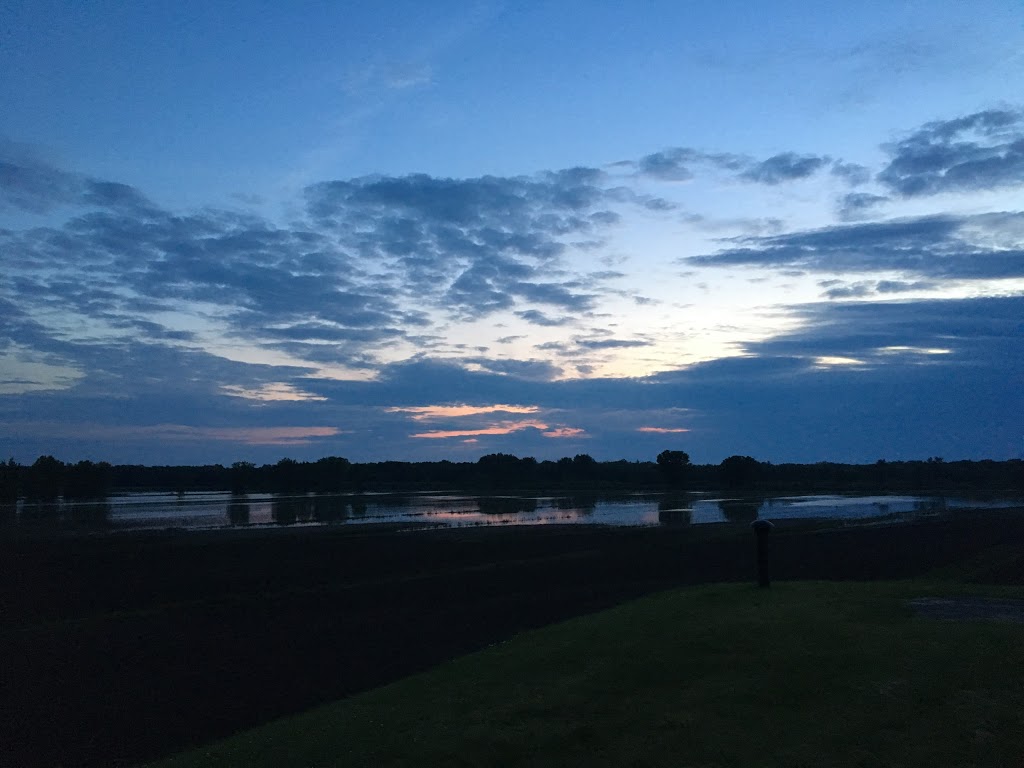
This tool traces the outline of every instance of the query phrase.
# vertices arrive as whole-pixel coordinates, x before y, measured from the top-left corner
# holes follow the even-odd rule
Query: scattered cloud
[[[889,201],[888,197],[874,194],[861,192],[847,194],[840,199],[838,207],[839,218],[844,221],[853,221],[866,219],[871,217],[879,206]]]
[[[832,163],[830,171],[831,174],[843,180],[851,186],[859,186],[868,183],[871,178],[871,172],[868,167],[857,163],[853,163],[837,160]]]
[[[785,182],[805,178],[812,175],[829,163],[830,158],[812,155],[799,155],[793,152],[788,152],[775,155],[761,162],[752,165],[741,173],[739,177],[744,180],[770,185],[775,185]]]
[[[10,208],[34,214],[43,214],[62,206],[85,206],[127,211],[142,211],[152,206],[138,190],[128,185],[100,180],[57,168],[45,161],[28,145],[0,139],[0,210]]]
[[[889,147],[890,161],[877,177],[881,183],[901,197],[919,197],[948,192],[975,192],[1024,184],[1024,111],[999,109],[978,112],[958,118],[928,123]]]
[[[743,181],[774,185],[811,176],[831,162],[831,158],[822,156],[784,152],[759,161],[744,155],[725,153],[711,153],[685,147],[672,147],[642,157],[636,161],[616,164],[618,167],[633,167],[637,174],[662,181],[674,182],[691,180],[696,177],[695,167],[703,167],[731,173]],[[860,166],[836,163],[832,172],[845,176],[848,180],[856,178],[863,172]]]
[[[990,279],[1024,277],[1024,239],[1021,235],[1024,213],[1009,212],[967,215],[935,215],[815,229],[765,237],[736,238],[737,246],[712,254],[683,259],[686,264],[704,266],[755,266],[825,272],[851,272],[894,271],[935,279]]]
[[[642,340],[630,339],[576,339],[575,344],[580,347],[592,350],[596,350],[637,347],[649,346],[651,342]]]
[[[326,398],[306,392],[289,383],[275,382],[262,385],[257,388],[249,388],[237,385],[225,385],[221,388],[224,393],[232,396],[259,402],[288,401],[296,402],[317,401],[324,401]]]

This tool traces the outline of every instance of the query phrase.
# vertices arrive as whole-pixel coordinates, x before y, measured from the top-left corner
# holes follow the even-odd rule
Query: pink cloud
[[[486,406],[473,406],[461,404],[443,406],[391,407],[384,409],[390,413],[409,413],[413,419],[418,421],[445,418],[454,418],[495,413],[532,414],[539,411],[538,406],[523,406],[503,404],[498,404]]]
[[[462,437],[474,437],[492,435],[505,435],[531,428],[542,430],[548,430],[548,425],[539,421],[530,420],[526,421],[514,421],[500,422],[491,426],[478,429],[452,430],[435,430],[409,435],[413,438],[424,439],[438,439]]]

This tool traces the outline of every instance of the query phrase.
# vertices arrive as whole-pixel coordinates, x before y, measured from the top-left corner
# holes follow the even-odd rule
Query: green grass
[[[1024,592],[938,583],[897,583],[785,583],[766,591],[743,585],[722,585],[673,591],[539,630],[400,682],[259,728],[164,762],[160,766],[724,766],[1019,766],[1024,760],[1024,626],[978,622],[948,623],[914,617],[904,604],[907,597],[972,593],[1024,597]]]

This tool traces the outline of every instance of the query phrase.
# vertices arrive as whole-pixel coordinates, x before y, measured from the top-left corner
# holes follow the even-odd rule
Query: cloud
[[[900,281],[896,280],[862,281],[851,283],[836,280],[820,281],[819,286],[827,289],[824,294],[828,299],[862,298],[885,294],[893,294],[934,290],[941,287],[941,283],[930,281]]]
[[[365,64],[360,68],[351,70],[343,79],[343,88],[351,95],[383,90],[402,90],[431,84],[433,79],[433,70],[428,64],[416,62],[376,60]]]
[[[35,435],[48,435],[63,440],[85,439],[143,441],[156,440],[183,443],[214,441],[253,446],[289,446],[306,445],[317,439],[337,436],[340,431],[335,427],[323,426],[273,427],[200,427],[178,424],[160,424],[148,426],[130,425],[123,426],[88,422],[75,424],[48,422],[22,422],[2,425],[12,434],[27,431]]]
[[[523,421],[505,421],[489,426],[476,429],[436,430],[411,434],[410,437],[416,439],[443,439],[488,436],[507,435],[526,429],[535,429],[543,432],[550,428],[546,423],[535,420],[525,420]]]
[[[249,388],[237,385],[226,385],[221,388],[224,393],[232,396],[259,402],[284,401],[298,402],[323,401],[327,399],[306,392],[287,382],[275,382],[262,385],[257,388]]]
[[[684,181],[693,178],[693,172],[687,167],[687,163],[697,162],[703,160],[703,154],[691,149],[677,147],[667,149],[644,156],[636,164],[637,171],[644,175],[667,181]]]
[[[61,206],[84,206],[117,209],[139,210],[150,207],[151,203],[136,189],[127,185],[100,180],[56,168],[39,157],[28,145],[0,139],[0,210],[11,208],[35,214],[47,213]]]
[[[933,364],[940,363],[950,371],[966,366],[1005,371],[1024,368],[1024,359],[1017,355],[1024,342],[1024,296],[964,299],[933,299],[929,300],[811,304],[792,310],[800,322],[797,330],[767,341],[744,345],[751,354],[811,357],[823,356],[846,357],[866,361],[875,367],[892,366],[894,350],[946,350],[948,359],[927,361]],[[911,354],[906,362],[916,365],[923,361]],[[1012,359],[1003,360],[1002,355],[1011,355]]]
[[[487,371],[504,375],[510,375],[520,379],[527,380],[547,381],[555,379],[562,375],[563,371],[560,367],[547,360],[523,360],[476,358],[466,358],[465,363],[476,365]]]
[[[889,201],[888,197],[863,192],[861,193],[848,193],[839,200],[838,210],[839,216],[843,221],[851,221],[869,218],[874,214],[877,207]]]
[[[651,342],[642,340],[616,339],[576,339],[575,344],[579,347],[592,350],[596,350],[637,347],[649,346]]]
[[[686,181],[695,177],[694,166],[705,166],[716,170],[734,173],[740,180],[771,185],[804,178],[812,175],[831,161],[829,157],[784,152],[759,161],[743,155],[727,153],[712,153],[685,147],[671,147],[642,157],[638,161],[615,164],[619,166],[633,167],[638,174],[663,181]],[[832,172],[844,175],[850,180],[863,172],[859,166],[836,163]]]
[[[738,247],[724,249],[716,253],[683,259],[683,263],[704,266],[736,266],[743,265],[825,272],[853,272],[896,271],[933,279],[990,279],[1024,277],[1024,212],[1007,212],[969,215],[936,215],[807,230],[765,237],[737,238]]]
[[[499,451],[544,457],[577,450],[570,437],[553,441],[543,433],[584,430],[588,452],[599,458],[652,458],[671,441],[698,461],[717,461],[736,452],[778,461],[861,460],[939,455],[1001,458],[1018,455],[1024,422],[1017,382],[1024,378],[1024,296],[987,299],[822,303],[789,308],[795,328],[776,337],[743,345],[742,356],[693,365],[639,379],[525,380],[443,361],[425,359],[383,366],[373,381],[283,378],[279,369],[266,369],[266,382],[285,381],[325,399],[308,402],[273,401],[254,406],[239,398],[153,384],[174,372],[156,367],[152,381],[115,401],[106,396],[30,394],[0,400],[0,422],[13,443],[38,456],[58,433],[68,454],[140,460],[225,461],[223,445],[234,446],[228,459],[277,460],[279,445],[253,445],[241,430],[256,410],[264,427],[344,425],[336,434],[302,437],[289,432],[276,437],[312,441],[292,446],[289,454],[315,458],[330,452],[360,460],[435,457],[437,439],[465,460],[475,460],[481,452]],[[117,426],[150,425],[154,435],[125,440],[76,428],[83,423]],[[428,429],[409,429],[419,413],[455,421]],[[47,433],[24,421],[24,414],[46,414],[55,426]],[[183,412],[204,420],[183,431],[157,432],[167,425],[181,425]],[[532,410],[521,418],[505,418],[495,403]],[[680,409],[685,407],[685,434],[644,430],[680,428]],[[466,413],[433,411],[439,403],[471,409]],[[182,360],[176,371],[201,369],[205,362]],[[860,361],[858,365],[821,365],[841,358]],[[433,433],[433,438],[409,439],[409,433]],[[460,453],[461,439],[477,439]]]
[[[558,427],[543,432],[542,434],[545,438],[560,439],[568,439],[581,438],[586,436],[586,432],[584,429],[569,427]]]
[[[1024,183],[1024,112],[1006,109],[982,111],[958,118],[928,123],[888,148],[891,159],[888,164],[878,175],[878,181],[901,197],[917,197],[949,192],[974,192],[1016,186]]]
[[[458,405],[443,405],[400,407],[391,407],[386,409],[387,412],[396,413],[408,413],[415,421],[483,415],[497,413],[534,414],[540,409],[536,406],[526,406],[502,404],[479,406],[460,404]]]
[[[531,324],[546,327],[556,327],[566,325],[573,320],[569,317],[565,317],[553,318],[538,310],[533,309],[521,311],[516,313],[517,316]]]
[[[424,339],[412,330],[429,327],[446,315],[457,320],[480,318],[497,311],[514,310],[530,323],[556,325],[568,320],[547,315],[545,307],[576,314],[592,309],[609,275],[567,273],[561,257],[582,239],[593,242],[620,217],[613,207],[648,204],[646,199],[624,197],[598,169],[574,168],[520,177],[446,179],[422,175],[364,178],[315,184],[306,190],[308,218],[280,227],[252,214],[210,209],[180,215],[151,205],[135,188],[59,170],[22,156],[3,166],[3,200],[22,209],[43,212],[62,204],[81,208],[62,225],[0,231],[7,280],[0,288],[0,298],[35,317],[31,345],[41,348],[85,325],[95,329],[98,345],[139,342],[171,346],[201,342],[195,326],[246,345],[285,353],[312,363],[339,363],[364,368],[391,344]]]
[[[332,233],[362,262],[387,265],[399,277],[396,287],[403,295],[425,300],[462,318],[478,318],[498,311],[522,307],[521,312],[538,311],[532,304],[580,312],[590,307],[595,296],[583,286],[595,283],[570,276],[556,283],[549,279],[562,257],[582,237],[600,243],[600,233],[620,219],[613,206],[649,204],[649,200],[623,195],[619,189],[609,187],[604,171],[582,167],[518,177],[441,178],[420,174],[398,177],[377,176],[315,184],[305,190],[307,209],[318,231]]]
[[[802,179],[814,174],[828,163],[831,158],[812,155],[801,155],[791,152],[786,152],[771,157],[748,168],[739,175],[741,179],[769,185],[774,185],[793,180]]]
[[[871,170],[864,165],[837,160],[833,162],[830,172],[832,175],[842,179],[851,186],[859,186],[868,183],[871,178]]]

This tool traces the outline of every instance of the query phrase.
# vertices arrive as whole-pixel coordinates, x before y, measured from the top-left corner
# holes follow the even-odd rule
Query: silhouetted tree
[[[4,463],[0,462],[0,503],[15,503],[20,495],[22,467],[11,457],[8,462]]]
[[[485,482],[493,487],[509,487],[517,483],[520,478],[520,472],[521,462],[519,458],[510,454],[497,453],[484,455],[478,460],[477,465]]]
[[[95,463],[85,460],[72,465],[67,465],[64,470],[63,496],[68,499],[103,499],[108,495],[109,476],[111,465],[105,462]]]
[[[296,460],[286,457],[279,460],[274,466],[272,470],[273,486],[275,490],[282,491],[293,491],[304,490],[302,466]]]
[[[331,456],[322,458],[315,463],[316,482],[316,490],[332,492],[339,492],[347,485],[351,464],[347,458]]]
[[[237,461],[232,464],[230,468],[231,490],[233,494],[244,494],[248,492],[253,488],[257,475],[257,469],[255,464],[245,461]]]
[[[49,455],[43,455],[38,458],[26,472],[24,490],[27,498],[38,500],[54,500],[62,493],[65,467],[64,463]]]
[[[724,487],[732,489],[752,487],[757,481],[759,477],[761,466],[760,462],[748,456],[733,455],[726,458],[719,465],[720,481]]]
[[[690,459],[687,453],[677,450],[665,450],[658,454],[656,461],[663,479],[669,486],[678,488],[684,485],[690,464]]]

